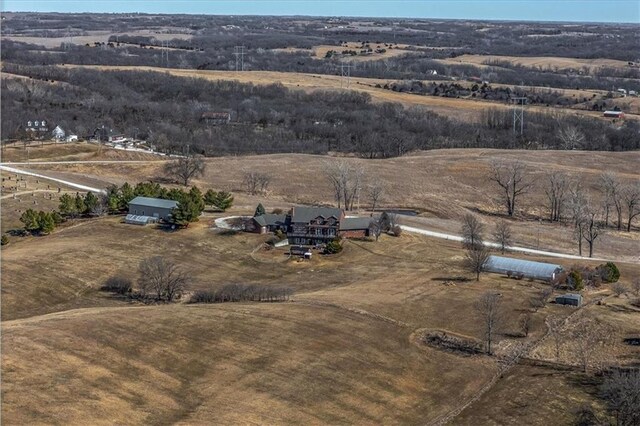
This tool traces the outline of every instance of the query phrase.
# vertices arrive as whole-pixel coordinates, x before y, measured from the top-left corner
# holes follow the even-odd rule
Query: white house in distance
[[[56,126],[52,132],[53,138],[59,141],[63,140],[64,139],[66,134],[64,130],[59,126]]]

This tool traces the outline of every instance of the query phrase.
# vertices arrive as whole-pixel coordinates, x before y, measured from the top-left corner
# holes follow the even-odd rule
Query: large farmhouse
[[[293,207],[290,213],[286,215],[268,214],[253,217],[253,229],[258,233],[274,232],[279,230],[285,233],[290,243],[300,245],[314,245],[327,243],[337,237],[350,238],[362,238],[370,235],[371,218],[346,218],[343,210],[336,208],[312,207]]]

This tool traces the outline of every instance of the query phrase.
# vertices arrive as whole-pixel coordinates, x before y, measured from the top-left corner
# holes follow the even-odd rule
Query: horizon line
[[[243,16],[244,17],[273,17],[294,18],[298,17],[313,18],[353,18],[357,19],[414,20],[437,21],[459,21],[521,23],[540,23],[563,24],[589,24],[630,25],[638,25],[638,22],[624,21],[582,21],[560,20],[531,20],[518,18],[502,19],[485,19],[481,18],[421,17],[395,16],[377,16],[355,15],[320,15],[294,14],[290,15],[282,14],[259,14],[241,13],[227,14],[205,13],[185,13],[147,12],[92,12],[88,11],[76,12],[38,11],[29,10],[9,11],[2,10],[0,14],[49,14],[72,15],[148,15],[152,16],[157,15],[178,16],[182,15],[193,16],[206,16],[229,17]]]

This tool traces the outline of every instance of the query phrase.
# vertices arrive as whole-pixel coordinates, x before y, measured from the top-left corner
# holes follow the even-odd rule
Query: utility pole
[[[347,87],[346,88],[348,89],[350,85],[350,76],[352,64],[345,62],[341,62],[341,88]]]
[[[244,71],[244,64],[245,46],[243,45],[241,46],[235,46],[233,55],[235,56],[235,71]]]
[[[524,106],[527,102],[527,97],[511,97],[510,102],[514,105],[513,112],[513,133],[519,133],[522,137],[524,128]]]

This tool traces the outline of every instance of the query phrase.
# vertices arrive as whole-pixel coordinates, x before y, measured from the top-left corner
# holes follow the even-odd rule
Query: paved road
[[[606,259],[596,258],[590,258],[582,256],[568,254],[548,251],[515,246],[509,246],[506,248],[510,251],[519,252],[530,254],[576,260],[591,260],[606,261]],[[455,241],[462,242],[463,238],[457,235],[447,234],[409,226],[400,225],[403,230],[407,232],[438,238]],[[485,242],[486,246],[494,248],[500,248],[499,244],[491,242]]]
[[[104,189],[100,189],[87,186],[60,179],[50,177],[41,174],[25,171],[5,165],[6,164],[18,164],[16,163],[5,163],[0,165],[0,169],[14,173],[27,175],[58,182],[71,187],[87,191],[98,192],[105,193]],[[609,259],[595,258],[591,258],[569,254],[528,248],[515,246],[506,247],[511,251],[537,255],[576,260],[591,260],[606,261]],[[404,231],[437,238],[461,242],[463,240],[461,236],[433,231],[427,229],[401,225],[401,227]],[[28,164],[57,164],[90,163],[123,163],[123,161],[79,161],[77,162],[52,162],[30,163]],[[216,220],[216,226],[223,227],[224,220],[229,218],[221,218]],[[500,247],[497,243],[487,242],[484,244],[495,249]],[[130,163],[145,163],[149,161],[124,161]]]
[[[47,180],[55,182],[60,183],[67,186],[85,191],[90,191],[96,193],[107,193],[104,189],[92,187],[68,181],[61,179],[55,178],[41,174],[23,170],[1,164],[0,166],[0,170],[23,175],[36,177]]]

